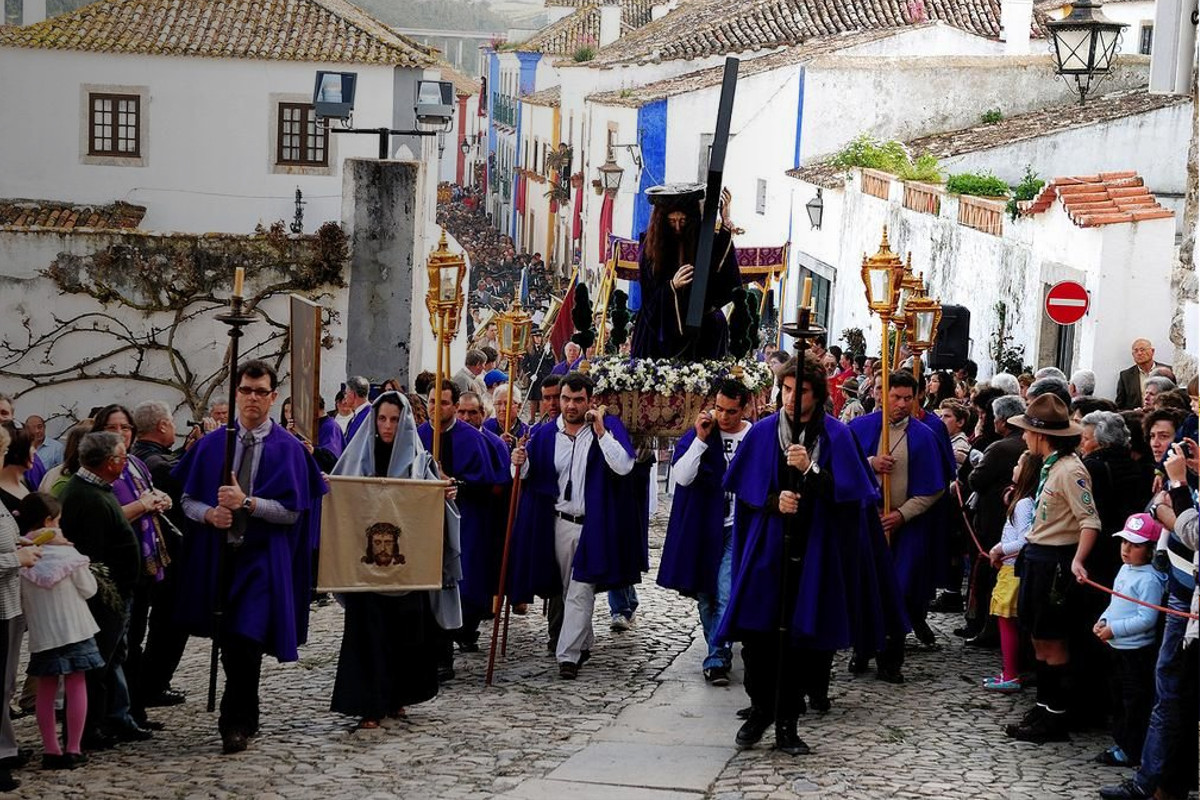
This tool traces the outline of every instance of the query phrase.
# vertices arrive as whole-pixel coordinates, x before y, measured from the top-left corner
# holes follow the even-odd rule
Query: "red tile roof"
[[[0,200],[0,227],[29,228],[33,227],[63,229],[85,228],[106,230],[138,228],[146,212],[146,207],[134,205],[120,201],[107,205],[74,204],[66,202],[35,200]]]
[[[1100,173],[1096,175],[1055,178],[1031,201],[1021,210],[1023,215],[1028,216],[1044,212],[1049,209],[1056,199],[1060,200],[1068,216],[1078,227],[1092,227],[1101,225],[1173,218],[1174,212],[1161,206],[1145,186],[1142,178],[1134,171]]]
[[[346,0],[99,0],[74,11],[32,25],[0,30],[0,46],[129,54],[257,59],[322,63],[378,64],[411,67],[433,66],[437,52],[396,32]]]

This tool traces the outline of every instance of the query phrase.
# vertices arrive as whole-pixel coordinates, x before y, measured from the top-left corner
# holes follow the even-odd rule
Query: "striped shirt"
[[[0,620],[10,620],[22,614],[20,594],[19,562],[16,553],[19,530],[16,520],[8,510],[0,504]]]

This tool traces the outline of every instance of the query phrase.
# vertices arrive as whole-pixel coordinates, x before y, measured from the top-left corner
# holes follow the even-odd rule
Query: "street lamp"
[[[816,195],[806,203],[806,209],[812,229],[821,229],[823,214],[823,204],[822,189],[818,186]]]
[[[464,157],[469,155],[472,148],[470,141],[464,137],[460,144],[460,151]]]
[[[623,175],[624,169],[615,163],[613,153],[610,147],[606,160],[598,169],[600,185],[603,191],[615,195],[619,188]]]
[[[890,452],[889,377],[891,367],[889,355],[889,327],[897,309],[904,272],[904,265],[899,256],[891,251],[885,224],[878,252],[872,256],[864,255],[861,270],[861,276],[864,283],[869,310],[880,317],[882,332],[881,362],[882,366],[881,405],[882,416],[881,427],[881,448],[884,453]],[[885,473],[882,477],[882,490],[885,515],[891,512],[890,474]]]
[[[508,402],[503,423],[503,432],[508,434],[511,424],[513,386],[518,377],[517,372],[520,357],[525,353],[532,325],[532,320],[529,314],[523,310],[519,299],[514,299],[509,309],[497,315],[498,341],[499,351],[507,359],[509,375],[508,386]]]
[[[430,253],[427,262],[428,284],[426,306],[430,316],[430,323],[437,341],[437,355],[435,379],[435,396],[440,404],[442,384],[449,358],[449,344],[455,336],[464,301],[462,294],[462,284],[466,270],[465,257],[450,251],[447,244],[446,231],[442,228],[438,247]],[[433,459],[438,462],[440,455],[441,422],[439,409],[435,407],[429,410],[433,426]]]
[[[1091,87],[1093,78],[1101,78],[1108,73],[1118,51],[1122,30],[1127,25],[1113,21],[1104,16],[1100,9],[1100,4],[1090,0],[1077,0],[1072,6],[1071,12],[1065,19],[1048,21],[1052,50],[1055,60],[1055,72],[1061,76],[1074,76],[1082,105]]]
[[[922,371],[921,354],[930,350],[935,343],[942,315],[941,304],[938,300],[922,295],[910,299],[908,306],[908,321],[907,334],[913,355],[913,376],[919,380]]]

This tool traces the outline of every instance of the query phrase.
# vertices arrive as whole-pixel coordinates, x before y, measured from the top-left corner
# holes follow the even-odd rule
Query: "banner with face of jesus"
[[[318,591],[331,592],[428,590],[441,588],[445,486],[444,482],[367,477],[330,476],[330,491],[322,504]]]

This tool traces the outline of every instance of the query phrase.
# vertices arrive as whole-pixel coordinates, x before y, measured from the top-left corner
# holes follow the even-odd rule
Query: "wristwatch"
[[[806,469],[804,474],[806,475],[810,473],[814,475],[819,475],[821,471],[819,466],[817,462],[810,460],[810,466]]]
[[[244,499],[241,505],[241,508],[248,511],[252,510],[252,499],[248,494]]]

